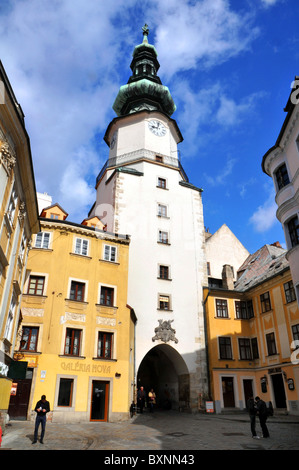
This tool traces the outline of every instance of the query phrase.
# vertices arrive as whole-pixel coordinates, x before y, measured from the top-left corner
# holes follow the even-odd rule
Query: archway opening
[[[149,351],[143,359],[139,367],[137,377],[137,389],[143,386],[147,393],[153,388],[156,394],[157,407],[161,409],[188,409],[190,400],[190,380],[188,368],[183,358],[175,349],[165,344],[156,346]]]

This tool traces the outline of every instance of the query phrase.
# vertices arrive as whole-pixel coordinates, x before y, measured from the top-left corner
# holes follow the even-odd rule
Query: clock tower
[[[207,397],[207,369],[204,326],[202,288],[206,281],[206,266],[204,252],[204,228],[201,189],[190,184],[179,160],[178,145],[183,139],[176,121],[171,117],[176,108],[169,89],[163,85],[157,73],[160,68],[155,47],[148,43],[148,28],[146,24],[143,29],[143,42],[135,47],[131,64],[132,74],[126,85],[121,86],[113,106],[116,116],[109,124],[104,137],[109,149],[109,157],[96,180],[97,198],[89,214],[99,216],[109,232],[127,234],[131,236],[129,269],[128,303],[134,310],[137,317],[136,334],[136,385],[155,389],[159,406],[197,410],[199,397]],[[117,307],[117,293],[114,300]],[[117,341],[122,341],[118,334]]]

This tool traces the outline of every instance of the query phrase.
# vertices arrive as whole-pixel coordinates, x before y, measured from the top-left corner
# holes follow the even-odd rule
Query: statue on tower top
[[[143,35],[144,35],[148,36],[149,32],[149,29],[147,24],[146,24],[142,27]]]

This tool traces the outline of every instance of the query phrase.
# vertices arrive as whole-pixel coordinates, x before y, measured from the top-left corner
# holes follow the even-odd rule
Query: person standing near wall
[[[46,400],[46,396],[42,395],[40,400],[37,403],[34,411],[37,413],[36,418],[35,424],[34,439],[32,443],[34,445],[37,441],[38,430],[40,423],[42,428],[41,433],[40,443],[43,444],[43,440],[45,432],[46,422],[46,415],[50,410],[50,405],[48,401]]]

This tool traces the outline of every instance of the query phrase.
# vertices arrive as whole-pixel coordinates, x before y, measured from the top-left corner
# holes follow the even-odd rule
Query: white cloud
[[[82,165],[76,163],[80,149],[89,147],[98,131],[101,139],[112,114],[112,104],[119,88],[118,65],[122,45],[112,20],[123,8],[121,0],[117,0],[113,2],[54,0],[50,2],[40,2],[36,0],[23,0],[11,3],[10,8],[0,13],[0,56],[10,80],[17,98],[25,114],[25,121],[31,143],[37,190],[41,192],[47,191],[58,202],[62,205],[62,200],[70,206],[63,208],[69,213],[76,202],[82,207],[83,201],[89,201],[90,197],[75,197],[71,199],[66,198],[67,190],[66,183],[70,183],[69,191],[73,191],[83,195],[84,187],[89,194],[88,184],[84,184],[84,179],[98,172],[108,155],[91,153],[93,163]],[[135,1],[128,0],[126,9]]]
[[[263,5],[267,7],[273,6],[274,5],[280,1],[281,0],[261,0]]]
[[[108,156],[108,148],[101,142],[107,125],[114,116],[112,105],[120,85],[124,84],[131,74],[129,67],[130,57],[137,40],[142,41],[141,27],[146,20],[156,34],[149,38],[158,51],[163,80],[180,98],[180,121],[190,150],[195,150],[203,136],[198,132],[200,125],[209,119],[215,124],[234,125],[244,117],[254,101],[235,102],[229,93],[220,94],[220,83],[201,88],[199,83],[196,91],[190,80],[178,81],[176,72],[195,69],[200,65],[208,68],[248,50],[259,31],[254,27],[249,13],[233,11],[228,0],[170,0],[166,2],[158,0],[147,0],[146,4],[141,6],[139,0],[114,0],[110,2],[94,0],[53,0],[47,3],[36,0],[8,0],[0,11],[0,56],[18,100],[25,114],[25,121],[31,143],[37,191],[49,193],[73,217],[71,211],[87,210],[93,195],[89,178],[95,176]],[[99,141],[95,150],[94,141],[97,134]],[[173,86],[168,82],[172,76]]]
[[[259,206],[250,219],[250,223],[252,224],[254,228],[257,232],[262,233],[270,230],[277,222],[276,214],[277,208],[275,201],[275,193],[272,188],[269,196],[263,204]]]
[[[252,25],[252,19],[250,14],[243,11],[239,13],[232,11],[228,0],[205,0],[194,2],[186,0],[171,0],[163,2],[157,0],[156,11],[152,13],[151,20],[156,24],[157,30],[155,41],[165,76],[169,77],[179,71],[195,69],[200,61],[202,66],[209,67],[224,62],[230,58],[248,49],[260,31]]]

